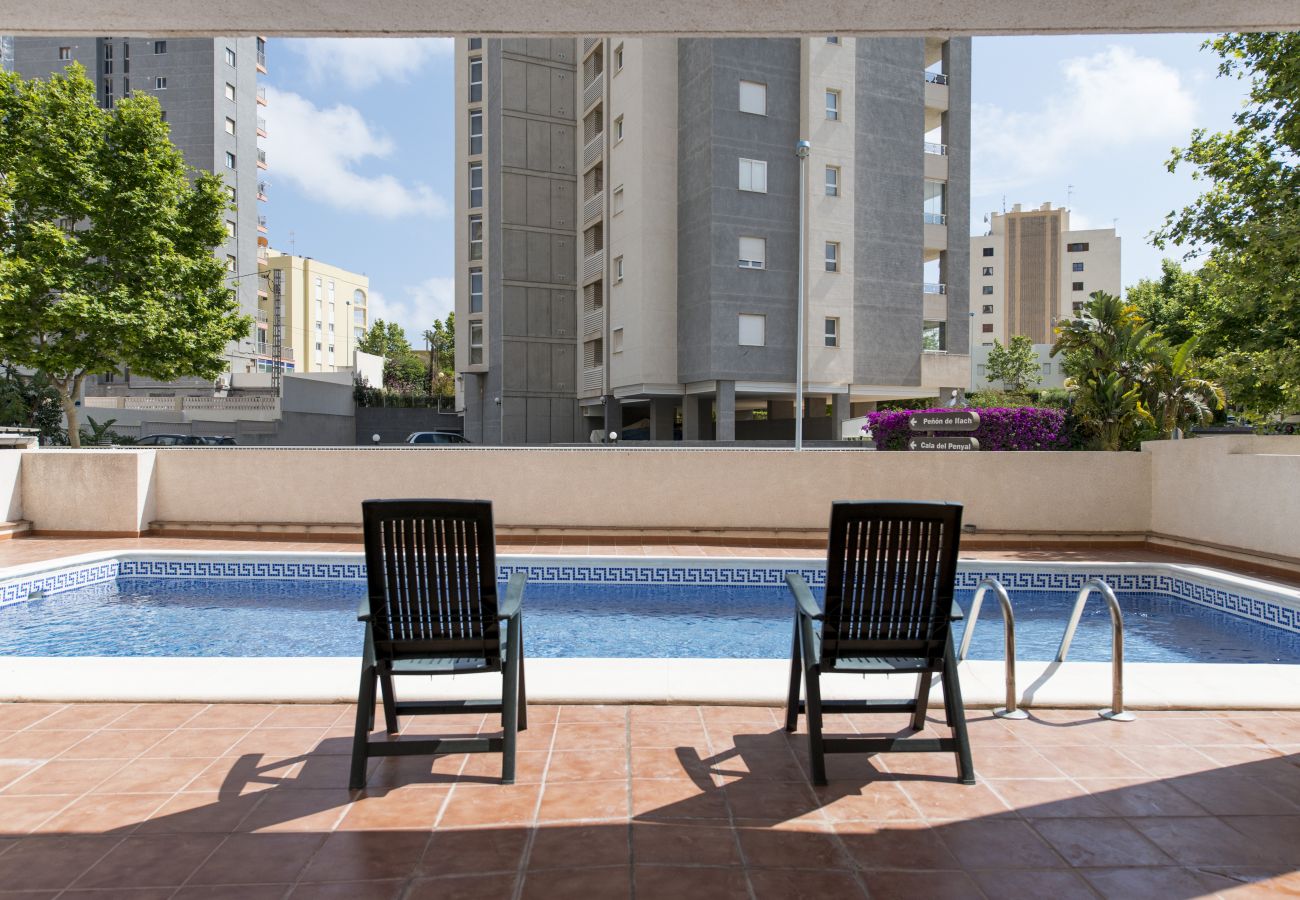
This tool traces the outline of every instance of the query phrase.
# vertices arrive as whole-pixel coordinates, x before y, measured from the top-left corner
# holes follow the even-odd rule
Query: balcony
[[[258,168],[264,169],[268,168],[266,151],[260,147],[257,151],[257,164]]]
[[[604,369],[602,365],[597,367],[588,369],[584,369],[582,376],[582,391],[585,393],[598,392],[602,390]]]
[[[267,74],[268,71],[266,65],[266,55],[265,50],[260,50],[256,52],[257,66],[257,70],[263,74]]]
[[[928,294],[946,294],[946,283],[923,283],[923,293]]]
[[[943,144],[925,142],[923,159],[924,177],[928,180],[947,181],[949,176],[949,159],[947,155],[947,146]]]
[[[269,186],[269,182],[265,181],[259,181],[257,189],[257,199],[264,202],[268,200],[267,190]]]
[[[943,111],[947,110],[949,105],[949,97],[948,76],[944,73],[925,71],[924,76],[925,81],[924,92],[925,106],[928,108]]]
[[[266,87],[259,85],[256,89],[256,100],[259,105],[267,105],[267,96]]]
[[[946,225],[946,214],[942,213],[924,212],[923,216],[924,225]]]
[[[946,144],[926,141],[923,145],[924,151],[926,154],[946,156],[948,151]]]
[[[257,347],[257,355],[269,358],[273,355],[273,347],[271,343],[267,342],[258,342]],[[281,351],[281,359],[287,361],[294,361],[294,352],[292,347],[288,346],[282,346]]]
[[[583,111],[587,110],[603,97],[603,93],[604,79],[603,72],[596,76],[584,89],[583,96]]]
[[[259,232],[264,234],[268,232],[267,223],[267,217],[263,215],[259,215],[257,218],[257,228]]]
[[[583,55],[584,57],[594,49],[600,42],[601,38],[585,38],[583,42]]]
[[[926,83],[940,85],[948,85],[949,81],[947,75],[939,72],[925,71],[924,75]]]
[[[266,129],[267,125],[267,120],[261,116],[256,117],[256,132],[259,137],[266,137],[267,133]]]
[[[605,251],[602,249],[586,257],[584,261],[582,278],[585,283],[601,275],[604,269]]]
[[[586,199],[583,204],[583,208],[582,223],[584,226],[603,214],[605,193],[601,191]]]
[[[603,132],[584,146],[583,157],[583,168],[586,169],[600,159],[603,151]]]
[[[603,306],[599,306],[585,312],[583,320],[583,338],[598,334],[603,331],[604,319],[604,311]]]

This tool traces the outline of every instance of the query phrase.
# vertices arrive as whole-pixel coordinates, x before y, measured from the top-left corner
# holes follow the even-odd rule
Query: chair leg
[[[374,693],[376,689],[378,680],[378,674],[377,667],[372,667],[370,671],[371,686],[370,687],[372,699],[375,695]],[[369,708],[368,723],[367,728],[368,732],[373,732],[375,727],[375,709],[372,701]]]
[[[819,678],[821,672],[814,666],[810,666],[805,669],[806,685],[806,719],[809,733],[810,765],[812,781],[817,785],[826,785],[827,781],[822,733],[822,715]]]
[[[952,729],[956,747],[956,760],[958,765],[960,779],[963,784],[974,785],[976,781],[957,669],[957,665],[950,641],[942,675],[945,711]]]
[[[525,653],[523,644],[522,623],[522,614],[518,619],[519,638],[518,645],[518,710],[517,725],[519,732],[527,729],[527,702],[525,680]]]
[[[913,731],[920,731],[925,727],[928,710],[929,695],[931,691],[933,680],[932,673],[927,672],[921,674],[918,678],[918,686],[914,712],[911,724]]]
[[[368,735],[373,724],[374,714],[376,680],[373,667],[367,667],[362,669],[358,698],[349,787],[356,790],[364,788],[367,777],[368,749]]]
[[[518,719],[519,715],[520,643],[516,628],[511,627],[507,648],[508,657],[503,669],[502,706],[503,723],[502,784],[513,784],[515,780],[515,765]]]
[[[379,676],[382,686],[382,698],[386,729],[389,735],[399,734],[400,728],[396,708],[396,699],[393,684],[392,672],[381,668]]]
[[[802,662],[800,648],[800,625],[798,614],[795,614],[788,697],[785,725],[786,732],[794,732],[797,728]]]

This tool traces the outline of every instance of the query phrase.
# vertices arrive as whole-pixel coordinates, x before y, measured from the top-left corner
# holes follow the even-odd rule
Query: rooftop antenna
[[[1118,218],[1113,218],[1112,221],[1112,230],[1117,231],[1117,228]]]
[[[1006,198],[1004,194],[1002,197],[1002,213],[1005,215],[1007,211],[1006,202]]]
[[[1067,184],[1067,209],[1072,209],[1072,195],[1074,187],[1072,184]]]
[[[289,239],[291,250],[290,256],[296,255],[296,251],[295,232],[291,229],[289,232]]]

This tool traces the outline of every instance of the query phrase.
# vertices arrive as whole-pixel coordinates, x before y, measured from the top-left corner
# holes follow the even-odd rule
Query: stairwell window
[[[614,72],[616,76],[624,67],[624,44],[619,44],[614,51]]]
[[[840,167],[836,166],[827,166],[825,169],[825,194],[828,196],[837,197],[840,193]]]
[[[992,295],[994,292],[993,285],[984,285],[981,290],[983,295]]]
[[[837,242],[826,242],[825,247],[825,271],[832,273],[836,273],[840,271],[840,244]]]
[[[982,314],[993,314],[994,310],[994,306],[991,304],[983,304],[982,307]]]
[[[620,115],[615,119],[614,126],[614,142],[617,143],[622,141],[624,137],[624,117]]]
[[[994,247],[983,247],[982,250],[982,255],[985,257],[994,257]]]
[[[225,154],[225,166],[229,169],[236,169],[236,155],[228,151]]]
[[[225,60],[227,64],[232,67],[236,65],[236,53],[234,49],[227,47],[225,50]]]
[[[839,319],[834,317],[827,317],[825,320],[824,343],[827,348],[839,348]]]
[[[1088,252],[1090,244],[1084,241],[1083,243],[1071,243],[1067,244],[1067,252]]]
[[[738,342],[740,346],[753,346],[760,347],[765,346],[765,315],[739,314],[738,321]]]
[[[1073,262],[1072,265],[1072,271],[1076,272],[1080,272],[1084,271],[1084,262]]]
[[[469,329],[469,365],[483,365],[483,324],[480,322],[471,322]]]
[[[483,220],[481,215],[469,216],[469,260],[481,260],[483,256]]]
[[[840,91],[829,89],[825,91],[826,117],[828,120],[837,121],[840,119],[840,104],[841,96]]]
[[[480,111],[471,111],[469,117],[470,128],[469,129],[469,155],[480,155],[483,151],[483,113]]]
[[[993,267],[987,266],[982,268],[982,276],[993,276]]]
[[[477,162],[469,164],[469,207],[474,208],[483,207],[483,167],[482,163]]]
[[[766,240],[758,237],[749,237],[741,236],[739,240],[738,267],[743,268],[765,270]]]
[[[233,136],[236,132],[236,123],[234,119],[227,117],[225,120],[225,132]]]
[[[766,177],[767,163],[764,161],[739,158],[739,189],[743,191],[767,193],[767,181]]]
[[[61,61],[67,61],[72,59],[72,48],[67,46],[58,48],[58,59]]]
[[[159,55],[167,53],[167,41],[162,40],[160,41],[154,41],[153,49],[154,55]]]
[[[766,84],[741,80],[739,84],[739,112],[767,116],[766,101]]]
[[[157,76],[155,79],[155,90],[166,90],[168,82],[167,77],[163,76]]]
[[[1072,282],[1072,291],[1079,292],[1084,291],[1084,282],[1077,282]]]
[[[483,65],[482,58],[474,58],[469,60],[469,102],[474,103],[482,101]]]
[[[615,257],[613,269],[615,283],[621,283],[624,279],[624,256]]]
[[[469,269],[469,313],[481,313],[483,309],[483,278],[482,269],[477,267]]]

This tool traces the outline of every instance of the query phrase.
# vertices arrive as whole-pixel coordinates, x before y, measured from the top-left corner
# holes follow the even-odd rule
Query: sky
[[[400,323],[415,346],[423,346],[422,332],[451,311],[453,302],[453,53],[450,39],[272,39],[268,45],[267,105],[270,200],[265,206],[272,245],[370,276],[372,317]],[[1019,203],[1030,209],[1048,201],[1071,208],[1072,228],[1117,227],[1122,243],[1123,285],[1159,275],[1161,257],[1182,255],[1178,247],[1162,252],[1150,245],[1148,235],[1161,226],[1167,213],[1194,200],[1198,187],[1184,167],[1172,175],[1164,168],[1173,147],[1185,145],[1193,128],[1227,129],[1246,92],[1244,82],[1217,77],[1216,56],[1200,49],[1205,35],[974,38],[973,42],[971,234],[986,232],[985,215]]]

